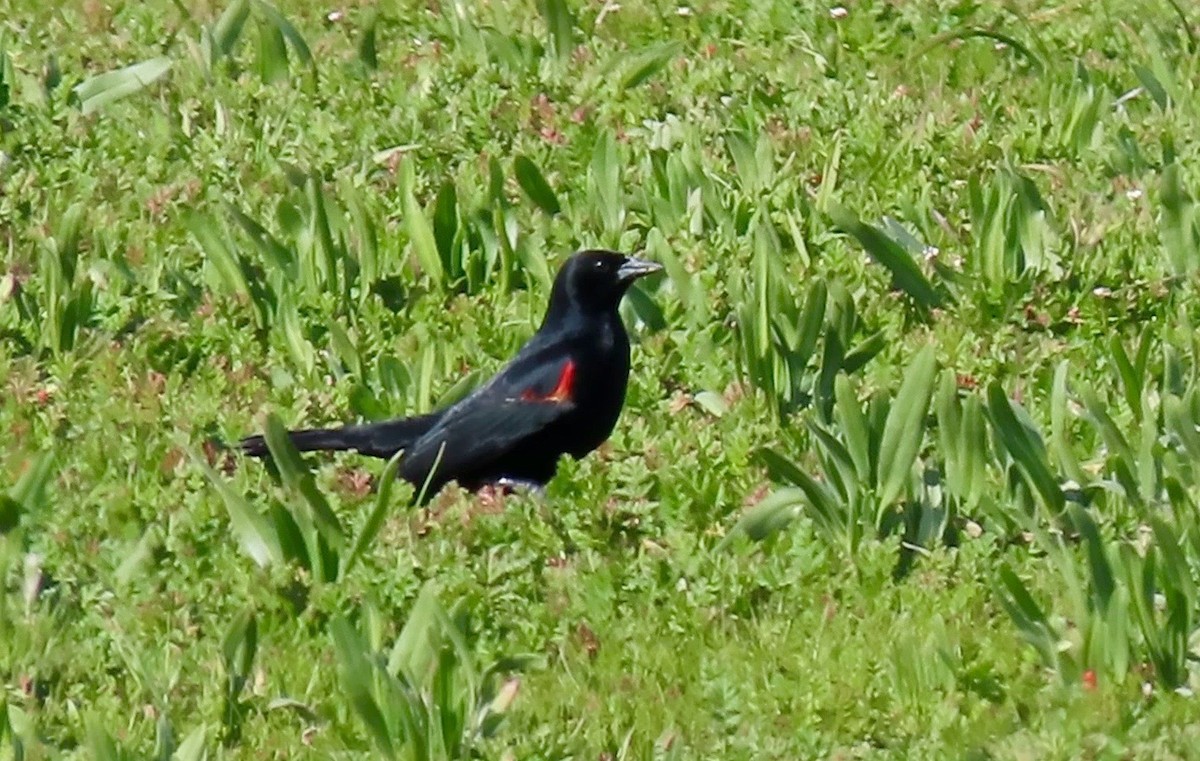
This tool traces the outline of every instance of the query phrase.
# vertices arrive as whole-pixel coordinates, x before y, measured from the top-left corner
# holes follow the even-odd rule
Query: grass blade
[[[543,0],[539,2],[547,28],[547,47],[559,61],[564,61],[570,56],[574,49],[574,37],[575,19],[565,0]]]
[[[877,228],[863,222],[845,208],[831,202],[828,214],[836,226],[854,237],[873,258],[891,272],[895,285],[914,299],[918,304],[928,310],[942,305],[942,297],[921,271],[913,257],[901,246]]]
[[[235,0],[225,9],[212,30],[212,38],[216,54],[213,60],[230,55],[241,35],[251,10],[249,0]]]
[[[157,57],[124,68],[91,77],[74,88],[74,93],[78,100],[82,113],[88,115],[115,101],[142,90],[165,75],[171,69],[172,61],[165,57]]]
[[[264,568],[272,564],[282,564],[284,560],[279,538],[269,521],[242,496],[231,488],[226,481],[204,462],[197,460],[199,465],[224,501],[234,533],[243,549],[257,565]]]
[[[286,485],[304,498],[312,513],[312,517],[325,540],[335,547],[340,546],[345,536],[340,522],[324,496],[317,488],[311,472],[305,465],[278,416],[271,412],[267,417],[264,435],[270,452]]]
[[[998,437],[1033,487],[1042,498],[1046,506],[1055,514],[1060,513],[1065,505],[1065,497],[1046,460],[1044,448],[1034,435],[1018,418],[1013,404],[998,381],[993,381],[987,389],[988,407]]]
[[[889,410],[880,444],[877,479],[878,496],[882,506],[890,505],[901,493],[910,476],[912,466],[915,461],[924,438],[925,420],[933,390],[936,367],[935,347],[931,344],[920,351],[907,368],[899,391]]]
[[[405,171],[406,182],[403,191],[403,210],[406,225],[414,252],[423,271],[439,286],[444,285],[446,274],[431,225],[412,191],[411,167]]]
[[[340,670],[343,687],[347,693],[351,704],[371,736],[380,752],[388,758],[396,758],[396,753],[389,726],[373,694],[374,670],[366,654],[366,648],[359,635],[343,618],[333,618],[330,624],[330,632]]]
[[[629,90],[642,84],[666,67],[670,60],[679,54],[682,49],[682,43],[673,42],[651,47],[634,55],[627,66],[627,72],[622,78],[620,84],[620,90]]]
[[[295,52],[304,66],[314,67],[314,61],[311,51],[303,37],[285,16],[274,6],[264,0],[256,0],[256,6],[263,15],[283,37]]]
[[[401,450],[389,460],[380,478],[374,505],[353,545],[341,572],[342,576],[347,576],[358,560],[368,549],[383,526],[390,506],[392,494],[400,461],[404,454]]]
[[[523,155],[518,155],[513,161],[513,170],[519,185],[528,197],[543,211],[551,216],[559,214],[561,210],[559,202],[552,189],[537,166],[529,159]]]

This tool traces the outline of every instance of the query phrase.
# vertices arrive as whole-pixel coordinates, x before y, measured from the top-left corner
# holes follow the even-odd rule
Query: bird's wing
[[[523,367],[511,366],[491,383],[447,411],[438,424],[417,440],[405,456],[404,471],[411,474],[428,474],[437,462],[437,472],[450,478],[479,469],[507,453],[575,408],[573,394],[576,377],[576,363],[568,357],[552,362],[523,363]]]

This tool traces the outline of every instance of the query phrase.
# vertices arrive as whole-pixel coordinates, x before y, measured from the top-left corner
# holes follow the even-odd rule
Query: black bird
[[[630,343],[617,309],[632,281],[660,270],[661,265],[612,251],[590,250],[574,254],[557,274],[542,325],[498,374],[464,399],[444,409],[409,418],[333,428],[289,432],[291,440],[299,451],[348,450],[387,459],[404,449],[399,474],[429,498],[451,480],[472,491],[488,485],[527,484],[541,487],[553,477],[560,456],[566,453],[579,460],[610,437],[624,402],[630,368]],[[263,436],[251,436],[241,441],[243,452],[259,457],[269,454]]]

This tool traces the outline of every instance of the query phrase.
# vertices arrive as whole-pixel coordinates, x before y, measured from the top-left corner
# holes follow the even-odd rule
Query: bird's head
[[[614,310],[629,287],[637,279],[661,270],[662,265],[617,252],[601,250],[586,250],[573,255],[561,268],[555,280],[550,302],[550,312],[570,308],[590,312]]]

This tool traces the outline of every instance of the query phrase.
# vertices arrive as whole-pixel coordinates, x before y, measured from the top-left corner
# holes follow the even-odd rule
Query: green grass
[[[0,19],[0,472],[12,485],[0,498],[0,740],[5,757],[322,757],[381,752],[405,758],[1196,758],[1200,677],[1200,258],[1197,13],[1183,3],[854,2],[844,16],[809,2],[587,3],[563,2],[207,3],[2,2]],[[537,326],[553,272],[572,250],[593,245],[644,252],[668,270],[633,293],[622,309],[636,342],[627,406],[610,444],[580,463],[564,462],[544,501],[514,495],[500,509],[449,489],[424,511],[409,510],[407,487],[374,492],[383,464],[347,455],[280,460],[276,470],[205,446],[264,428],[419,413],[458,395],[496,369]]]

